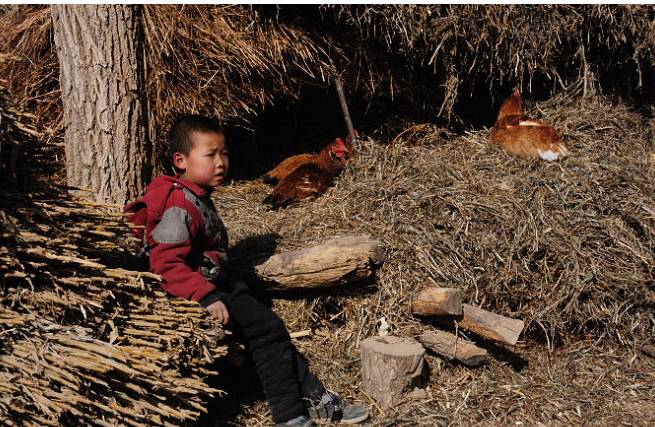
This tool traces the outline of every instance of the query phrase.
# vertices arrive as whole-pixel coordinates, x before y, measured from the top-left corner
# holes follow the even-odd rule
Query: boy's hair
[[[221,125],[215,118],[195,114],[193,115],[184,115],[179,117],[172,125],[168,136],[168,142],[169,158],[172,158],[174,153],[179,152],[188,156],[192,147],[192,143],[191,136],[193,132],[216,133],[223,135],[224,131]]]

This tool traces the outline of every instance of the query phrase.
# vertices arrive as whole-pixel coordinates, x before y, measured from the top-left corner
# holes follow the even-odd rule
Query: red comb
[[[344,142],[341,138],[336,138],[333,143],[332,146],[333,149],[336,149],[340,151],[348,151],[348,148]]]
[[[516,89],[515,90],[513,94],[513,96],[520,97],[521,97],[521,94],[518,88]]]

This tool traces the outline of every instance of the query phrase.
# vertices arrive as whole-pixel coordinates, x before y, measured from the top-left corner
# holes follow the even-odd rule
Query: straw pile
[[[11,100],[9,96],[6,81],[0,79],[0,168],[7,167],[11,169],[15,168],[16,156],[18,141],[23,140],[31,139],[40,135],[33,124],[35,117],[15,105]],[[16,59],[8,55],[0,54],[0,66],[4,66],[7,63]]]
[[[14,102],[34,114],[36,124],[43,130],[52,129],[53,131],[60,130],[63,122],[63,112],[59,90],[59,69],[52,34],[50,12],[49,7],[18,7],[0,14],[0,52],[11,54],[13,60],[4,63],[0,70],[0,77],[8,81],[8,90]]]
[[[553,94],[574,82],[583,81],[585,94],[598,82],[604,90],[630,100],[652,104],[655,66],[655,9],[651,6],[624,6],[602,5],[483,6],[349,5],[314,7],[226,6],[144,6],[144,19],[149,69],[148,92],[157,123],[164,127],[176,113],[194,111],[213,114],[228,122],[247,123],[273,103],[296,101],[309,86],[328,86],[333,71],[345,71],[348,91],[362,97],[360,108],[388,111],[390,103],[409,113],[420,113],[447,119],[471,118],[470,108],[486,110],[473,100],[482,100],[491,107],[494,98],[502,97],[514,86],[533,88],[542,96]],[[52,40],[49,6],[23,6],[0,14],[0,49],[23,59],[0,71],[0,77],[10,81],[10,93],[35,113],[43,127],[60,131],[62,118],[58,84],[58,64]]]
[[[342,39],[337,38],[338,45],[352,58],[365,65],[362,70],[379,70],[370,77],[368,86],[382,95],[413,100],[416,105],[444,117],[466,113],[462,108],[471,107],[461,101],[488,93],[501,97],[513,86],[535,89],[541,93],[555,93],[570,83],[581,80],[588,86],[596,80],[613,93],[626,99],[645,101],[652,104],[655,66],[655,8],[651,5],[538,5],[339,5],[322,7],[326,21],[336,20]],[[359,44],[352,45],[352,39],[360,40]]]
[[[448,139],[427,124],[410,129],[389,146],[373,141],[361,143],[356,161],[342,176],[335,189],[316,201],[276,212],[269,212],[259,203],[269,189],[262,184],[244,183],[221,189],[216,201],[238,247],[240,239],[278,241],[278,250],[305,246],[344,232],[367,233],[380,239],[389,252],[376,286],[311,294],[306,301],[277,301],[276,306],[291,330],[313,329],[315,336],[298,344],[330,387],[349,396],[369,402],[358,388],[358,342],[376,333],[378,322],[384,317],[395,335],[416,336],[432,327],[412,318],[408,302],[425,284],[462,288],[465,301],[526,322],[526,332],[517,354],[490,349],[499,361],[475,373],[432,359],[431,392],[388,413],[377,412],[378,421],[412,425],[522,422],[527,424],[561,422],[609,422],[623,416],[630,420],[653,419],[646,410],[655,390],[652,383],[653,361],[638,351],[655,333],[655,205],[653,201],[655,174],[646,122],[636,113],[598,98],[581,98],[581,88],[537,106],[533,113],[560,128],[573,155],[561,164],[519,161],[487,143],[488,131],[483,130]],[[241,422],[263,410],[255,406]],[[613,389],[612,402],[604,392],[608,386]]]
[[[217,6],[211,8],[146,6],[144,15],[152,70],[149,89],[160,127],[178,110],[218,113],[226,120],[249,119],[267,105],[299,96],[305,84],[324,84],[334,62],[350,59],[350,84],[361,84],[367,103],[377,94],[410,100],[402,108],[456,116],[462,95],[475,96],[511,85],[533,86],[541,95],[566,88],[564,94],[536,106],[533,113],[561,129],[573,156],[558,164],[520,161],[487,144],[487,129],[457,136],[434,125],[418,123],[394,137],[362,142],[357,158],[330,192],[316,201],[273,213],[260,203],[270,189],[257,182],[242,182],[221,189],[216,202],[230,230],[234,260],[244,263],[277,244],[276,250],[303,248],[338,234],[367,233],[381,240],[389,252],[376,284],[275,300],[275,306],[291,331],[312,330],[312,335],[296,341],[328,386],[347,397],[369,402],[358,385],[358,342],[374,333],[383,316],[394,334],[416,336],[432,327],[411,317],[409,302],[425,284],[462,288],[466,301],[527,322],[526,333],[516,352],[494,350],[495,362],[475,372],[431,357],[432,374],[428,390],[390,412],[375,408],[374,424],[393,425],[582,423],[653,422],[654,362],[641,351],[655,333],[655,224],[653,147],[643,116],[594,94],[612,87],[628,100],[653,85],[653,8],[637,6],[444,7],[384,6],[325,7],[321,25],[304,29],[299,9],[282,9],[281,18],[254,7]],[[183,423],[196,417],[207,398],[219,392],[204,384],[207,356],[224,354],[215,331],[196,305],[167,300],[126,253],[122,243],[127,231],[116,209],[70,199],[48,183],[46,192],[25,181],[26,191],[2,195],[0,248],[0,325],[0,417],[38,425],[77,421],[78,412],[97,424]],[[48,8],[26,7],[0,12],[0,49],[22,58],[1,69],[13,100],[37,116],[38,129],[60,135],[61,111]],[[265,404],[249,405],[235,423],[257,425],[268,422]],[[46,171],[57,162],[37,152],[48,162],[35,166]],[[394,114],[393,103],[381,105]]]
[[[2,278],[0,292],[0,421],[9,425],[59,425],[69,423],[103,425],[176,425],[196,418],[206,410],[206,402],[222,392],[204,383],[207,376],[217,374],[208,366],[227,351],[222,343],[223,331],[209,320],[197,303],[170,299],[159,289],[154,275],[137,271],[142,269],[122,243],[128,232],[118,208],[69,199],[64,190],[48,183],[45,190],[32,183],[29,193],[17,193],[5,188],[0,203],[0,274]]]
[[[167,122],[175,113],[200,111],[220,117],[226,121],[245,121],[277,99],[297,99],[301,85],[310,82],[315,85],[326,85],[333,69],[331,56],[339,57],[339,52],[324,38],[312,34],[294,25],[279,24],[274,18],[268,18],[255,8],[246,6],[146,6],[143,15],[149,68],[148,97],[154,109],[157,123]],[[0,14],[0,51],[10,52],[22,60],[2,69],[0,76],[11,82],[11,93],[41,118],[43,126],[60,129],[62,118],[58,81],[59,67],[53,41],[49,6],[25,6]]]

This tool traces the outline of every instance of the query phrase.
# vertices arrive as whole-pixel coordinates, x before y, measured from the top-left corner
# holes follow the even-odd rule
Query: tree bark
[[[420,387],[425,380],[425,365],[424,358],[425,350],[417,341],[412,338],[390,336],[366,338],[360,345],[362,372],[362,384],[369,395],[375,399],[382,407],[387,408],[393,407],[402,397],[403,393],[415,387]]]
[[[497,343],[503,343],[511,345],[515,345],[524,327],[524,322],[519,319],[512,319],[465,303],[463,306],[464,311],[463,318],[458,321],[458,326],[463,329],[474,333],[484,338]]]
[[[67,179],[69,186],[90,192],[97,201],[122,204],[140,195],[151,178],[152,130],[145,90],[146,69],[143,33],[141,19],[142,7],[127,5],[52,5],[52,13],[54,38],[60,65],[60,86],[64,111]]]
[[[448,315],[461,316],[463,312],[462,298],[460,289],[448,288],[441,288],[429,286],[423,289],[418,296],[413,299],[411,303],[411,309],[414,314],[428,316],[446,316]]]

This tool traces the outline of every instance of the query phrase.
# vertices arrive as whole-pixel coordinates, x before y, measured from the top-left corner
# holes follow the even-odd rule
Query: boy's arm
[[[200,272],[191,270],[186,260],[192,249],[191,238],[199,230],[195,230],[189,214],[184,208],[174,206],[165,211],[161,220],[152,232],[152,242],[150,249],[150,268],[153,273],[161,275],[164,280],[163,289],[171,295],[200,302],[210,294],[216,293],[217,297],[214,301],[220,298],[220,292],[216,292],[216,287],[203,276]]]

